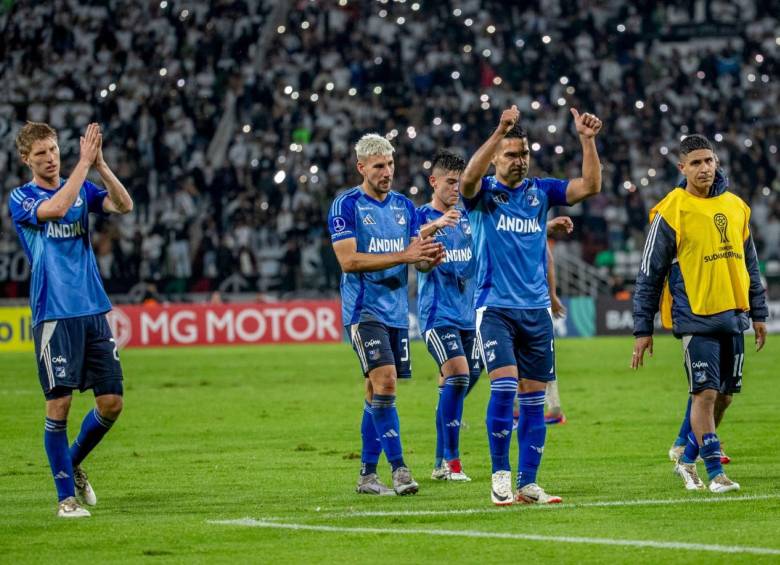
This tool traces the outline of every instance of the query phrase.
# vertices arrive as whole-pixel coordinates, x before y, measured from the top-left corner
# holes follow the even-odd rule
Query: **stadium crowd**
[[[780,163],[777,157],[780,122],[774,101],[780,99],[780,38],[771,5],[757,0],[635,3],[575,0],[528,1],[516,6],[493,0],[426,2],[380,0],[376,2],[299,0],[286,6],[265,0],[222,1],[88,2],[61,0],[49,3],[10,3],[0,18],[4,39],[0,46],[0,167],[4,172],[1,204],[6,211],[9,189],[28,181],[28,172],[15,155],[14,133],[25,120],[46,121],[58,129],[66,173],[77,153],[79,134],[90,120],[100,121],[106,134],[106,156],[133,195],[136,212],[98,225],[93,241],[108,292],[124,292],[140,281],[155,283],[161,292],[208,291],[218,287],[278,293],[334,292],[340,271],[325,229],[326,207],[338,190],[358,183],[352,146],[361,133],[379,130],[396,146],[396,188],[421,204],[428,199],[428,160],[438,147],[455,147],[468,158],[495,123],[502,108],[517,103],[532,146],[532,175],[565,177],[578,174],[578,142],[567,110],[572,106],[597,114],[605,123],[598,144],[604,167],[604,192],[575,210],[576,235],[561,245],[619,278],[632,279],[644,237],[648,207],[679,181],[675,153],[680,137],[697,131],[712,139],[735,192],[752,205],[754,234],[762,263],[780,273]],[[7,213],[0,214],[0,256],[10,257],[20,249]],[[0,279],[4,296],[26,296],[25,286]]]

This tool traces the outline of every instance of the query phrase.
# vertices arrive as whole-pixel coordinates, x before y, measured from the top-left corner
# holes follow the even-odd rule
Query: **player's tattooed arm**
[[[463,172],[460,185],[461,194],[466,198],[474,198],[480,190],[482,178],[487,172],[499,143],[520,118],[520,112],[515,104],[511,108],[505,109],[502,113],[498,127],[472,157]]]
[[[602,128],[602,122],[597,116],[588,113],[580,114],[575,108],[571,108],[571,112],[574,119],[574,124],[580,139],[583,151],[582,166],[582,177],[571,179],[567,187],[566,196],[569,205],[575,204],[600,192],[602,183],[601,172],[601,166],[595,142],[595,138]]]
[[[446,227],[451,227],[456,225],[461,215],[459,211],[455,209],[451,209],[435,220],[427,223],[420,228],[419,235],[424,239],[433,235],[438,229],[442,229]]]
[[[79,160],[65,184],[51,198],[40,204],[37,210],[36,214],[39,221],[61,220],[68,211],[73,205],[85,181],[90,168],[95,162],[102,137],[99,126],[95,123],[90,123],[80,141],[80,155]]]
[[[95,168],[102,180],[108,193],[103,202],[103,208],[104,212],[116,214],[124,214],[133,210],[133,201],[123,183],[119,180],[105,161],[103,157],[102,148],[102,135],[100,141],[95,162]]]
[[[442,252],[442,246],[432,239],[413,238],[404,251],[392,253],[358,253],[356,239],[348,238],[333,243],[333,248],[343,272],[347,273],[379,271],[403,264],[414,264],[424,261],[434,263]]]

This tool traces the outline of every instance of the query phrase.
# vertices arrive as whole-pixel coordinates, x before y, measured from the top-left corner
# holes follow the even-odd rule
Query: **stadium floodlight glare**
[[[493,81],[492,81],[494,85],[498,86],[502,84],[503,80],[500,76],[495,76],[497,77],[494,77]]]
[[[287,85],[284,89],[284,93],[287,95],[290,95],[293,91],[294,90],[292,86],[291,85]]]
[[[116,84],[114,83],[110,83],[108,87],[108,89],[110,92],[114,92],[116,89]]]
[[[299,182],[301,183],[305,183],[308,181],[308,177],[305,175],[300,175],[298,179]]]
[[[311,175],[310,181],[312,184],[316,184],[319,182],[319,178],[317,175],[313,175],[312,177]]]
[[[164,77],[166,76],[168,72],[166,68],[161,68],[159,71],[159,75],[162,77]]]
[[[663,155],[667,155],[669,151],[668,147],[664,146],[662,146],[659,148],[659,152]]]
[[[639,100],[638,99],[635,103],[635,107],[640,110],[644,108],[645,105],[643,101]]]
[[[749,73],[747,76],[747,80],[750,82],[755,82],[756,78],[756,75],[752,73]]]
[[[566,76],[561,76],[559,80],[560,84],[565,85],[567,85],[569,81],[569,78]]]
[[[488,25],[486,29],[487,33],[491,34],[495,33],[496,29],[494,25],[490,24],[492,25]]]
[[[259,166],[259,161],[257,158],[253,158],[250,163],[253,168],[255,168]]]
[[[286,172],[283,170],[279,170],[275,173],[274,177],[274,181],[276,184],[280,184],[285,180],[286,176]]]
[[[313,102],[317,102],[319,98],[319,95],[316,93],[312,93],[310,96],[310,100]]]
[[[339,6],[345,6],[349,3],[348,2],[347,0],[339,0]]]
[[[748,148],[752,147],[753,143],[751,139],[750,138],[746,138],[743,142],[746,148]]]
[[[562,106],[566,105],[566,99],[563,97],[559,97],[557,100],[557,104],[560,106]]]
[[[706,74],[704,71],[700,70],[698,71],[697,71],[696,75],[698,79],[702,80],[706,78]]]
[[[300,95],[299,92],[295,91],[293,93],[292,91],[291,97],[293,100],[297,100],[298,99]]]
[[[103,98],[107,97],[108,93],[108,90],[106,89],[102,89],[100,92],[100,96]]]
[[[563,146],[559,145],[556,145],[554,149],[554,152],[559,155],[562,154],[563,154],[564,150]]]
[[[189,10],[185,9],[183,9],[180,14],[180,20],[183,21],[189,16]]]
[[[490,108],[491,107],[489,102],[487,101],[481,103],[481,108],[484,110],[489,110]]]
[[[626,31],[626,27],[625,25],[621,23],[616,26],[617,31],[621,33],[625,32]]]
[[[160,3],[160,8],[162,9],[166,9],[168,5],[168,3],[166,0],[162,0]]]
[[[629,180],[625,180],[623,183],[623,188],[627,190],[631,188],[633,183]]]
[[[441,125],[442,121],[441,117],[438,117],[438,116],[433,119],[432,123],[437,126],[440,125]]]
[[[183,88],[186,84],[186,83],[185,79],[181,78],[177,80],[177,83],[176,83],[179,88]]]
[[[387,10],[383,9],[381,9],[378,13],[379,16],[383,18],[387,16],[388,14]]]
[[[482,55],[487,58],[491,56],[492,53],[491,50],[486,48],[482,51]]]
[[[541,103],[538,101],[535,100],[531,102],[531,107],[533,110],[537,110],[541,107]]]
[[[423,167],[426,171],[427,170],[431,168],[431,162],[427,160],[423,162]]]
[[[458,132],[460,132],[462,128],[462,125],[459,123],[454,123],[452,126],[452,130],[457,133]]]
[[[395,137],[398,136],[399,133],[397,129],[393,128],[389,133],[389,134],[391,137]]]
[[[760,64],[763,63],[764,59],[763,55],[759,53],[755,55],[755,61]]]
[[[414,195],[418,194],[419,190],[417,186],[411,186],[410,189],[410,194]]]
[[[458,17],[462,14],[462,10],[459,8],[455,8],[453,11],[453,15],[456,17]]]
[[[326,91],[332,91],[335,87],[334,83],[332,82],[328,82],[325,86]]]
[[[762,74],[761,76],[761,80],[763,83],[767,83],[771,80],[770,79],[769,75],[765,74]]]
[[[642,177],[640,180],[640,184],[643,186],[648,186],[649,184],[649,179],[645,177]]]
[[[376,95],[378,95],[382,93],[382,87],[378,85],[373,88],[373,93]]]
[[[536,152],[540,151],[541,147],[541,146],[538,142],[534,142],[531,146],[531,149],[535,152]]]
[[[261,210],[266,211],[264,210],[268,210],[269,206],[269,204],[267,201],[263,201],[260,205]]]
[[[312,165],[309,170],[311,174],[315,174],[318,173],[318,169],[319,170],[317,165]]]
[[[283,25],[281,25],[277,27],[277,33],[280,34],[284,34],[286,30],[286,27]]]
[[[480,97],[480,101],[483,102],[487,102],[489,99],[489,95],[487,94],[482,94]]]
[[[771,192],[771,191],[770,187],[766,186],[765,185],[762,189],[762,194],[765,196],[770,196]]]
[[[770,145],[769,150],[770,153],[772,154],[776,154],[778,150],[777,146],[775,145]]]
[[[720,133],[716,133],[714,136],[714,140],[717,142],[721,142],[723,139],[723,135]]]
[[[547,131],[550,133],[556,133],[557,129],[557,126],[554,124],[549,124],[547,128]]]
[[[566,89],[566,93],[570,95],[571,95],[575,94],[576,90],[573,86],[568,86]]]
[[[301,23],[301,29],[306,30],[310,27],[310,22],[309,22],[305,20]]]
[[[663,104],[660,104],[659,108],[661,112],[667,112],[669,109],[668,105],[665,103],[661,103]]]
[[[415,2],[411,6],[411,10],[414,11],[419,11],[420,7],[420,4]]]
[[[242,131],[245,133],[250,133],[251,129],[251,125],[249,124],[244,124],[242,128]]]
[[[515,44],[517,48],[521,48],[523,47],[525,43],[523,39],[519,38],[515,41]]]
[[[460,78],[460,74],[459,71],[453,71],[451,74],[451,78],[454,80],[458,80]]]
[[[403,25],[405,22],[406,21],[404,17],[402,16],[401,16],[397,18],[396,23],[399,25]]]
[[[681,135],[679,139],[680,141],[681,142],[687,138],[687,135],[683,134],[684,135]]]
[[[472,46],[468,44],[467,44],[463,46],[463,51],[466,53],[470,53],[472,50]]]
[[[473,20],[470,18],[468,18],[464,20],[464,25],[467,27],[471,27],[469,26],[473,25]]]
[[[354,96],[357,94],[357,90],[353,87],[348,90],[348,95],[350,96]]]
[[[542,38],[542,42],[545,44],[549,44],[552,40],[551,36],[547,35],[544,35]]]
[[[656,176],[657,172],[654,168],[650,168],[647,173],[650,178],[651,176],[651,178]]]

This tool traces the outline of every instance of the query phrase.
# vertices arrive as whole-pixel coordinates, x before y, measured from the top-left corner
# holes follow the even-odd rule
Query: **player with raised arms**
[[[685,137],[680,143],[678,169],[686,178],[650,211],[651,223],[635,287],[633,312],[635,340],[631,368],[643,367],[644,352],[653,353],[653,321],[660,304],[662,324],[682,340],[685,367],[691,400],[681,433],[687,432],[687,442],[675,468],[688,490],[704,489],[705,485],[698,475],[696,462],[699,455],[704,462],[712,492],[721,493],[740,489],[740,485],[727,477],[722,468],[720,441],[715,430],[734,394],[741,391],[744,356],[744,333],[753,322],[757,351],[762,349],[766,339],[768,310],[749,222],[751,209],[743,200],[728,190],[728,180],[717,166],[718,161],[711,144],[705,137],[697,134]],[[715,418],[720,405],[720,418]]]
[[[46,400],[44,443],[58,495],[58,517],[73,518],[90,516],[90,512],[79,503],[95,506],[97,499],[81,464],[117,420],[123,405],[123,378],[116,345],[105,315],[112,307],[103,287],[89,235],[89,214],[125,214],[133,209],[133,200],[102,157],[102,133],[96,123],[89,124],[80,142],[80,157],[69,178],[60,178],[60,153],[56,131],[47,124],[28,122],[19,132],[16,143],[20,159],[31,169],[32,181],[11,191],[9,206],[14,225],[32,268],[30,295],[36,356],[40,381]],[[78,438],[68,447],[67,422],[73,392],[92,388],[97,406],[84,417]],[[93,165],[105,185],[105,190],[85,179]]]
[[[429,237],[437,227],[452,224],[447,218],[420,233],[414,204],[407,198],[391,189],[394,173],[393,147],[388,140],[378,134],[366,134],[356,143],[357,169],[364,181],[360,184],[339,194],[331,205],[328,221],[334,251],[343,271],[340,288],[341,292],[343,321],[366,378],[365,397],[361,428],[362,448],[360,478],[356,489],[359,494],[386,495],[409,495],[418,492],[418,485],[404,461],[398,412],[396,408],[396,379],[412,377],[408,334],[409,312],[407,288],[408,265],[424,261],[435,267],[443,260],[443,248]],[[383,450],[392,470],[393,489],[386,487],[377,476],[377,462]]]
[[[575,204],[601,191],[601,173],[595,138],[603,125],[596,116],[570,109],[583,151],[581,177],[569,180],[526,177],[530,164],[530,150],[527,134],[518,124],[520,115],[516,105],[503,111],[498,127],[472,157],[462,176],[461,193],[472,225],[478,267],[475,300],[478,332],[491,384],[491,391],[486,420],[492,466],[491,500],[496,506],[517,503],[558,503],[562,498],[547,494],[536,482],[546,438],[544,411],[546,383],[555,379],[553,324],[547,277],[546,228],[549,207]],[[519,388],[520,410],[518,429],[519,457],[516,493],[513,497],[509,456],[512,431],[512,405]],[[485,176],[491,163],[495,166],[495,175]]]

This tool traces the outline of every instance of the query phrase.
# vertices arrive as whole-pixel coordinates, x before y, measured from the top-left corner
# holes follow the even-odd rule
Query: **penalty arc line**
[[[215,525],[235,526],[274,529],[322,532],[346,534],[414,535],[530,541],[613,546],[644,548],[703,551],[717,553],[740,553],[760,555],[780,555],[780,549],[759,547],[716,545],[681,542],[673,542],[568,536],[557,536],[515,533],[488,532],[468,530],[411,529],[354,527],[345,527],[273,522],[248,518],[232,520],[208,520],[207,523]]]
[[[522,511],[533,510],[550,510],[607,507],[645,506],[688,504],[702,504],[780,499],[780,494],[727,496],[704,498],[630,500],[622,501],[599,501],[567,504],[529,505],[519,505],[508,508],[484,508],[441,510],[374,511],[362,511],[321,513],[320,516],[343,517],[394,517],[417,516],[457,515],[485,514],[489,513],[512,512],[511,508],[518,508]]]

